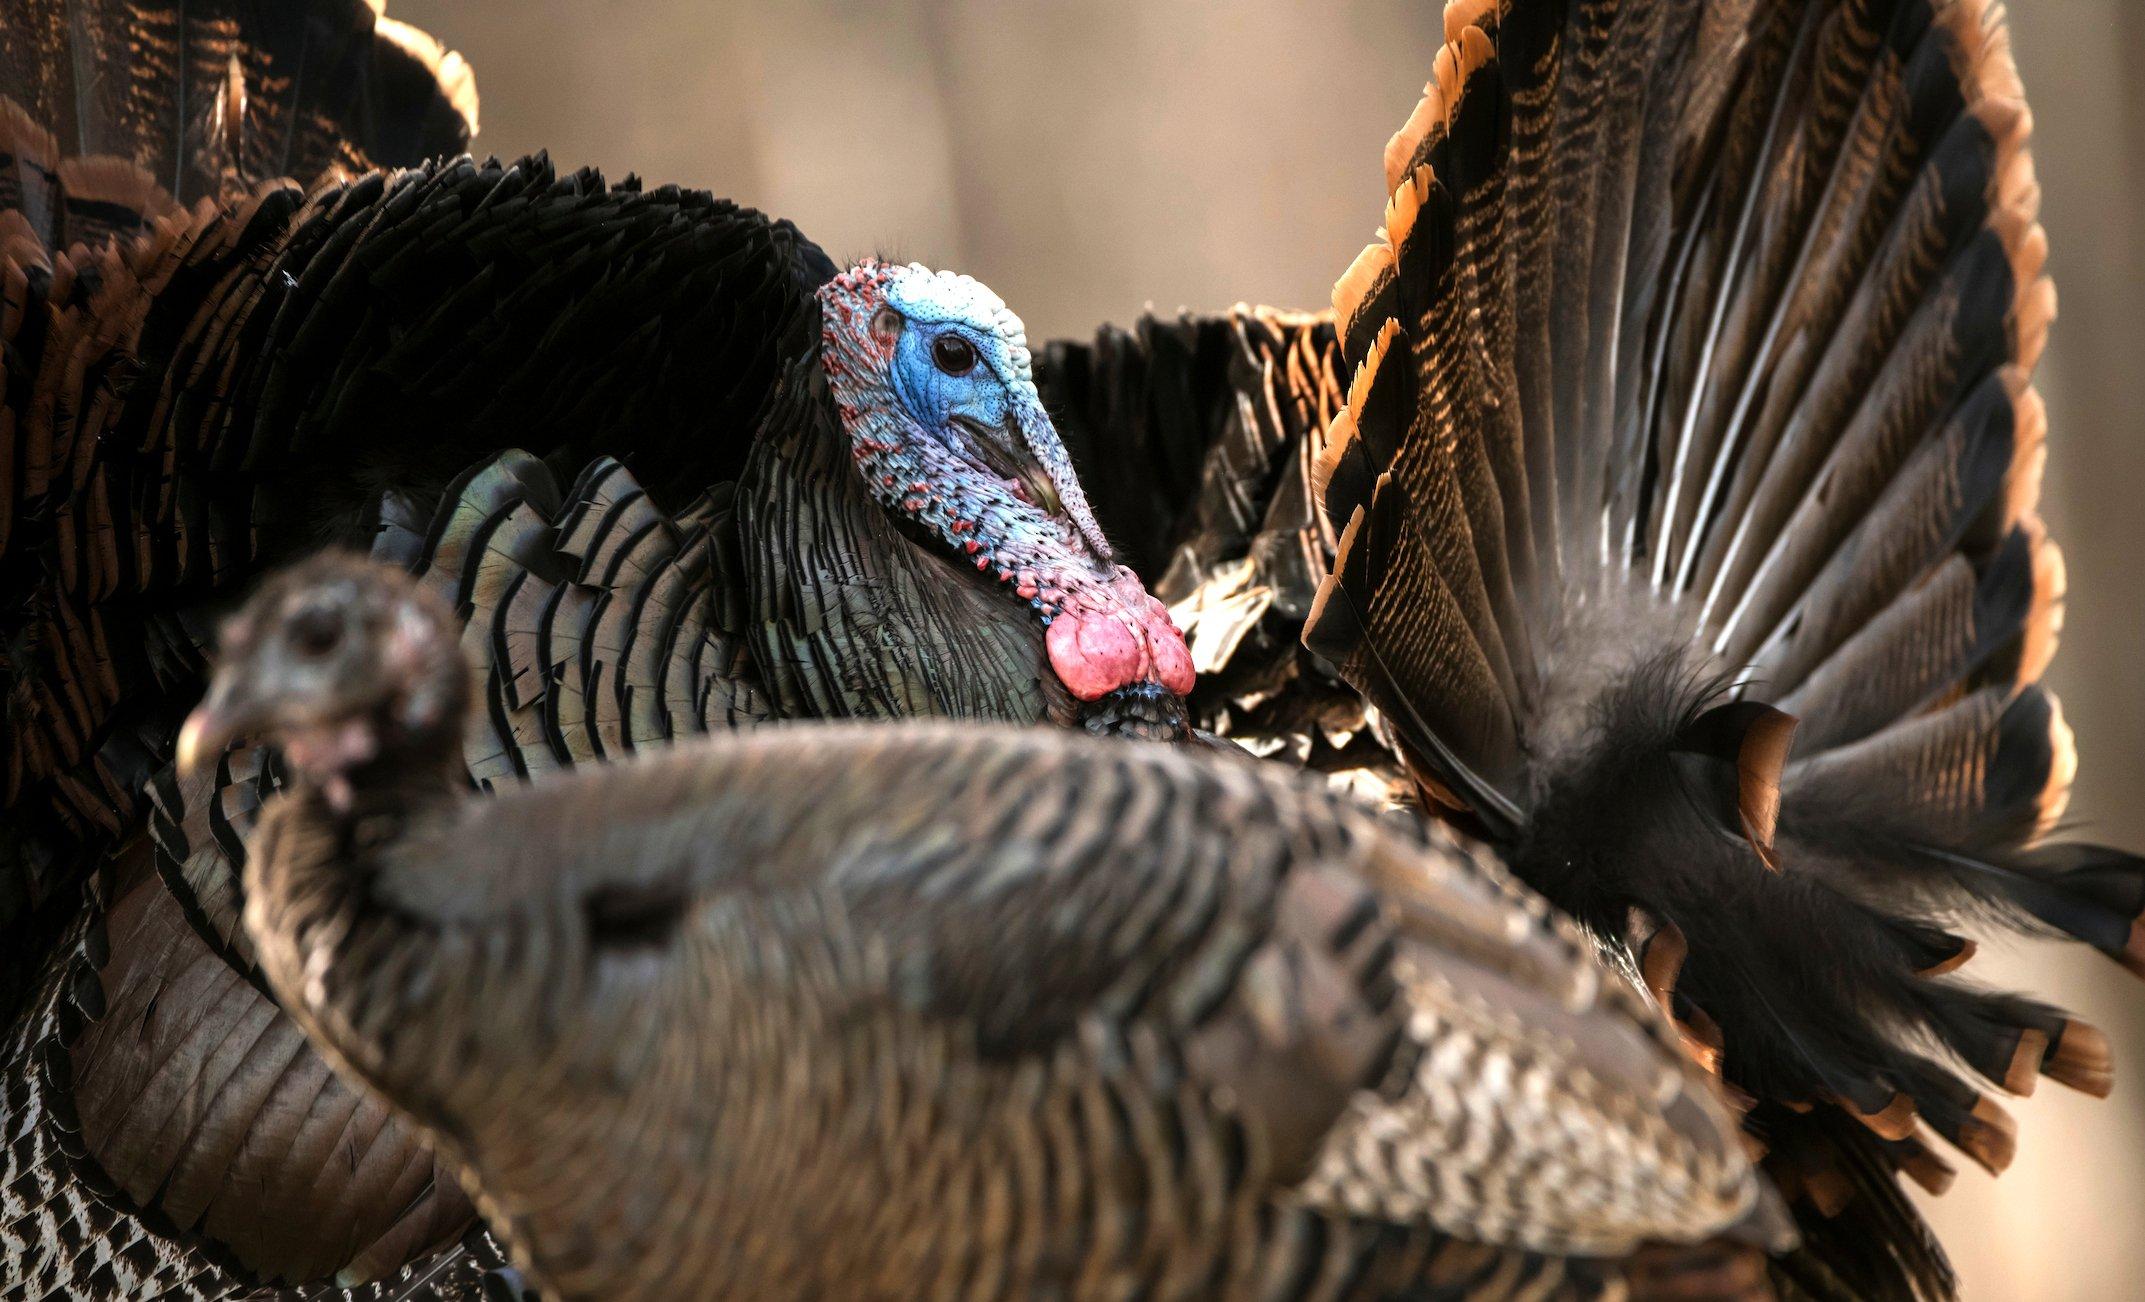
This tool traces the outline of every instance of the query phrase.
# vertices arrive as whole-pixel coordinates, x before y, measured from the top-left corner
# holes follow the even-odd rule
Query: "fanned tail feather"
[[[1385,152],[1386,224],[1335,288],[1336,322],[1353,378],[1316,476],[1339,541],[1304,634],[1381,712],[1430,794],[1462,806],[1533,884],[1606,937],[1687,937],[1668,1005],[1743,1095],[1775,1162],[1809,1229],[1806,1275],[1857,1296],[1948,1296],[1952,1281],[1891,1177],[1946,1182],[1937,1139],[1992,1170],[2009,1161],[2016,1135],[1993,1095],[2029,1092],[2039,1076],[2104,1094],[2110,1065],[2101,1035],[2044,1004],[1962,983],[1972,931],[1994,927],[2071,936],[2145,972],[2145,861],[2112,849],[2042,843],[2060,819],[2076,760],[2058,704],[2040,683],[2060,632],[2064,566],[2036,513],[2047,420],[2030,380],[2054,312],[2023,100],[1999,6],[1984,0],[1469,0],[1449,5],[1435,82]],[[1863,1225],[1836,1219],[1850,1201],[1883,1207]]]

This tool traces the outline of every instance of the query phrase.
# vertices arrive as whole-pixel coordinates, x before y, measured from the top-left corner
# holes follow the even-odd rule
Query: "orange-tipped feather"
[[[1335,562],[1321,581],[1305,624],[1307,640],[1310,631],[1320,627],[1329,602],[1339,590],[1342,562],[1352,551],[1358,540],[1363,523],[1367,517],[1367,510],[1360,506],[1355,509],[1337,541],[1335,552]]]
[[[1352,379],[1346,401],[1347,410],[1352,414],[1359,414],[1364,408],[1383,364],[1400,329],[1398,321],[1389,319],[1381,327]]]
[[[1970,938],[1964,938],[1957,952],[1929,967],[1920,970],[1918,975],[1929,978],[1946,975],[1962,967],[1974,957],[1978,950],[1978,944]]]
[[[1879,1136],[1891,1140],[1901,1140],[1912,1134],[1918,1122],[1918,1113],[1913,1099],[1904,1092],[1898,1092],[1879,1112],[1863,1113],[1843,1098],[1839,1101],[1841,1107]]]
[[[1901,1169],[1925,1191],[1932,1196],[1943,1196],[1956,1180],[1957,1169],[1937,1155],[1926,1130],[1919,1130],[1909,1138],[1900,1159]]]
[[[2032,282],[2019,294],[2014,316],[2014,357],[2018,365],[2029,371],[2036,368],[2044,350],[2049,329],[2058,315],[2058,295],[2052,280],[2042,277]],[[2041,236],[2041,245],[2045,252],[2045,236]]]
[[[1422,96],[1404,124],[1388,141],[1384,155],[1385,188],[1388,193],[1397,188],[1430,131],[1445,119],[1443,90],[1433,82],[1426,86]]]
[[[2049,1043],[2047,1034],[2037,1029],[2027,1028],[2022,1030],[2002,1082],[2003,1087],[2014,1095],[2029,1096],[2034,1092]]]
[[[442,95],[467,124],[469,135],[474,136],[479,132],[479,99],[473,70],[459,52],[448,49],[430,33],[404,22],[390,18],[376,10],[375,32],[406,52],[432,73]]]
[[[1351,380],[1345,404],[1329,430],[1327,445],[1313,466],[1313,480],[1322,501],[1341,461],[1359,434],[1357,415],[1363,408],[1391,342],[1398,334],[1398,321],[1387,320]]]
[[[2023,639],[2018,676],[2021,685],[2039,681],[2051,662],[2060,642],[2067,584],[2067,573],[2061,548],[2046,536],[2037,517],[2027,517],[2037,534],[2033,554],[2034,587],[2032,602],[2022,634]]]
[[[1975,1104],[1967,1121],[1962,1127],[1959,1142],[1964,1152],[1992,1174],[1999,1174],[2009,1166],[2015,1156],[2017,1133],[2016,1120],[1989,1096],[1982,1096]]]
[[[2063,714],[2060,702],[2051,692],[2048,696],[2050,754],[2049,775],[2041,793],[2034,834],[2035,839],[2046,835],[2060,820],[2067,805],[2077,765],[2074,735]]]
[[[57,167],[62,187],[71,198],[121,207],[149,218],[178,210],[178,206],[168,191],[138,165],[128,159],[107,155],[67,158]]]
[[[1441,112],[1436,124],[1440,127],[1449,126],[1452,109],[1463,90],[1463,80],[1458,61],[1458,52],[1453,45],[1448,44],[1440,47],[1434,59],[1433,81],[1441,90]]]
[[[1855,1195],[1854,1186],[1849,1178],[1836,1168],[1829,1167],[1822,1170],[1806,1174],[1802,1181],[1802,1192],[1825,1219],[1836,1218],[1853,1203]]]
[[[1326,431],[1324,444],[1312,465],[1311,476],[1315,500],[1321,503],[1326,501],[1332,476],[1357,434],[1357,427],[1353,412],[1343,405]]]
[[[1988,0],[1962,0],[1955,4],[1940,8],[1934,19],[1950,38],[1954,72],[1968,98],[2023,98],[2024,90],[2012,52],[2005,6]]]
[[[1366,246],[1334,286],[1332,300],[1338,326],[1345,333],[1352,330],[1358,313],[1363,303],[1377,287],[1382,277],[1391,275],[1394,268],[1394,255],[1392,247],[1382,239]]]
[[[2037,214],[2041,206],[2042,192],[2032,154],[2024,146],[2025,136],[2030,132],[2031,112],[2020,105],[2020,123],[2015,140],[2007,139],[1999,143],[1999,161],[1994,183],[1994,192],[1989,205],[1991,211],[2008,211]]]
[[[1449,47],[1455,50],[1454,71],[1458,79],[1457,90],[1448,95],[1449,111],[1456,111],[1470,81],[1476,72],[1495,58],[1495,48],[1488,35],[1478,27],[1469,26],[1463,30],[1458,41]]]
[[[18,166],[27,161],[47,172],[55,170],[59,154],[57,142],[53,134],[34,118],[28,110],[7,95],[0,95],[0,151],[16,157]]]
[[[1671,924],[1663,924],[1648,939],[1641,953],[1640,967],[1644,983],[1662,1008],[1671,1010],[1674,985],[1689,951],[1688,941],[1680,929]]]
[[[1383,227],[1387,246],[1396,258],[1411,235],[1422,204],[1434,183],[1434,172],[1427,164],[1416,168],[1402,183],[1395,187],[1387,205]]]
[[[1447,44],[1457,44],[1463,32],[1494,11],[1501,12],[1500,0],[1450,0],[1443,10],[1444,37]]]
[[[2107,1097],[2112,1090],[2113,1078],[2112,1052],[2107,1036],[2096,1027],[2075,1019],[2065,1019],[2052,1048],[2042,1063],[2042,1073],[2063,1085],[2095,1097]]]
[[[2034,512],[2038,504],[2045,469],[2047,421],[2045,403],[2020,368],[2006,367],[2005,376],[2007,387],[2016,379],[2016,387],[2012,388],[2012,420],[2013,460],[2006,474],[2004,516],[2005,523],[2017,523]]]

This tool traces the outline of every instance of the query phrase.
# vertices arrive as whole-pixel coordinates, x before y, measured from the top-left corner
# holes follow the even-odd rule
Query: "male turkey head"
[[[877,502],[929,535],[957,563],[968,564],[1032,608],[1042,625],[1050,670],[1072,695],[1087,704],[1090,723],[1137,715],[1140,701],[1172,706],[1192,689],[1194,672],[1182,635],[1132,571],[1116,564],[1037,391],[1022,323],[991,290],[966,276],[865,260],[822,287],[822,363],[859,471]]]
[[[349,554],[328,553],[274,575],[227,624],[209,692],[184,724],[176,752],[181,773],[212,763],[231,742],[242,737],[279,744],[289,765],[342,808],[350,802],[352,773],[366,768],[430,768],[458,759],[469,673],[458,644],[459,624],[445,604],[405,573]]]

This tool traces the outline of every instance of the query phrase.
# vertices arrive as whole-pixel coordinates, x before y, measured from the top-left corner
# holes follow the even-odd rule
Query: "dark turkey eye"
[[[336,648],[342,637],[344,621],[339,611],[329,607],[316,605],[301,609],[292,616],[287,629],[288,643],[296,654],[305,658],[324,657]]]
[[[933,344],[933,360],[938,369],[947,375],[958,376],[968,373],[975,365],[977,358],[976,350],[972,344],[958,335],[948,334],[939,336]]]

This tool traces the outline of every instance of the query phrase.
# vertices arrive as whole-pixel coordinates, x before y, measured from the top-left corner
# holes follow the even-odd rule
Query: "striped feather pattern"
[[[17,208],[48,249],[88,245],[199,199],[238,196],[269,180],[291,176],[304,182],[459,153],[477,129],[477,94],[468,64],[425,32],[384,15],[384,3],[337,0],[266,6],[211,0],[165,5],[137,0],[23,0],[0,38],[0,81],[9,91],[1,110],[59,148],[23,154],[15,132],[16,167],[59,180],[55,202],[19,205],[0,194],[0,207]],[[9,152],[9,128],[0,124],[0,153]]]
[[[37,994],[0,1046],[0,1175],[10,1196],[0,1226],[0,1298],[149,1297],[210,1300],[240,1294],[305,1302],[452,1302],[519,1295],[521,1285],[492,1242],[476,1233],[454,1242],[468,1205],[453,1184],[437,1184],[430,1155],[402,1122],[334,1076],[261,990],[239,979],[201,944],[137,853],[120,875],[127,887],[110,905],[91,899],[50,949]],[[218,1111],[260,1109],[276,1128],[249,1157],[216,1152]],[[271,1160],[281,1144],[335,1142],[346,1156],[287,1168]],[[283,1271],[348,1273],[347,1285],[254,1289]],[[256,1191],[237,1184],[265,1175],[286,1181],[264,1220]],[[337,1207],[338,1176],[347,1169],[360,1204]],[[156,1137],[150,1145],[128,1144],[125,1128],[142,1127]],[[170,1087],[189,1077],[200,1092],[172,1095]],[[113,1112],[114,1091],[142,1093]],[[145,1160],[170,1164],[161,1172],[134,1165]],[[161,1060],[159,1073],[128,1056]],[[220,993],[199,998],[203,981]]]
[[[1859,1296],[1948,1294],[1949,1273],[1901,1203],[1855,1246],[1823,1224],[1855,1194],[1890,1206],[1886,1167],[1942,1183],[1929,1131],[1991,1169],[2009,1160],[2012,1132],[1986,1090],[2029,1091],[2039,1073],[2102,1092],[2099,1036],[2039,1002],[1974,989],[1942,974],[1968,953],[1961,926],[1994,924],[2070,934],[2138,967],[2141,861],[2111,850],[2042,843],[2058,822],[2076,761],[2059,707],[2039,682],[2059,632],[2064,567],[2035,512],[2046,428],[2031,381],[2053,313],[2023,99],[1999,5],[1985,0],[1468,0],[1450,5],[1434,84],[1385,153],[1386,224],[1335,288],[1335,315],[1352,379],[1319,471],[1339,542],[1304,635],[1391,723],[1412,770],[1501,841],[1519,874],[1600,933],[1635,943],[1665,925],[1688,941],[1669,999],[1734,1085],[1761,1101],[1842,1107],[1869,1135],[1851,1140],[1789,1111],[1763,1113],[1782,1186],[1801,1195],[1813,1246],[1804,1287]],[[1757,702],[1800,716],[1792,751],[1756,741]]]
[[[629,429],[664,501],[680,504],[739,473],[753,424],[773,385],[774,326],[804,311],[825,260],[790,228],[700,194],[607,187],[593,172],[559,177],[542,158],[509,167],[463,159],[305,194],[273,183],[236,207],[162,219],[146,241],[15,266],[0,452],[17,470],[0,502],[0,557],[24,598],[8,614],[10,717],[0,777],[10,815],[7,865],[0,872],[0,924],[44,899],[141,817],[147,777],[167,751],[214,613],[261,565],[333,542],[370,547],[389,490],[420,518],[469,465],[508,446],[585,465]],[[651,383],[689,355],[700,376],[730,378],[712,402],[691,386]]]
[[[473,802],[434,774],[452,729],[403,734],[337,812],[307,785],[268,806],[247,865],[247,925],[268,977],[310,1031],[404,1109],[457,1135],[486,1212],[544,1284],[566,1296],[785,1296],[961,1290],[986,1295],[1389,1296],[1433,1280],[1579,1296],[1608,1281],[1563,1253],[1617,1253],[1742,1222],[1769,1232],[1733,1122],[1644,998],[1594,965],[1591,944],[1481,852],[1430,826],[1383,822],[1279,769],[1172,748],[1108,745],[1047,733],[939,726],[884,730],[785,728],[586,769]],[[328,560],[279,578],[223,672],[241,693],[269,680],[285,594],[343,582],[351,563]],[[371,571],[355,601],[403,601],[391,571]],[[332,707],[363,719],[374,706],[355,696]]]

